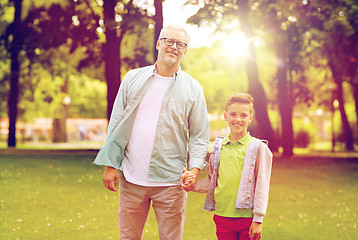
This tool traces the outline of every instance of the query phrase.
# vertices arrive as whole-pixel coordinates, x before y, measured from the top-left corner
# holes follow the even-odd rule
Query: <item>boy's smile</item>
[[[249,104],[241,103],[232,103],[228,108],[226,112],[224,112],[224,117],[230,129],[231,135],[230,139],[231,141],[235,141],[239,140],[247,134],[247,128],[249,124],[252,120],[253,118]]]

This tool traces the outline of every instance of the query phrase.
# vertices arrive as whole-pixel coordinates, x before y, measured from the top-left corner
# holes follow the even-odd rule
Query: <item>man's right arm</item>
[[[126,79],[127,75],[126,75],[123,80],[121,85],[116,96],[115,102],[114,102],[112,111],[110,119],[108,126],[106,140],[107,141],[110,135],[118,123],[119,122],[127,103],[126,99],[127,99],[126,93],[127,93],[126,87],[127,83]],[[105,187],[111,191],[115,191],[116,192],[119,186],[119,182],[118,171],[117,169],[111,166],[105,166],[102,179],[105,186]]]
[[[130,73],[127,73],[122,81],[119,89],[114,102],[108,127],[106,139],[108,139],[108,138],[122,117],[125,107],[126,109],[127,103],[127,94],[128,80],[126,79],[130,78]]]

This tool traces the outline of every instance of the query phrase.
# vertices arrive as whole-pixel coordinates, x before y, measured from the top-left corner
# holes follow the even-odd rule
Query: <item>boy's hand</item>
[[[261,239],[262,231],[262,224],[258,222],[252,222],[251,226],[249,230],[249,236],[250,240],[259,240]]]

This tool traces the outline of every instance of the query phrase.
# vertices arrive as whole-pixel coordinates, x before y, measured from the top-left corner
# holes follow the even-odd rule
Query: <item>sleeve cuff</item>
[[[199,169],[201,170],[205,167],[204,162],[203,160],[197,159],[190,159],[189,164],[189,169],[195,168],[194,167]]]
[[[257,222],[262,223],[264,216],[262,215],[254,215],[253,218],[253,222]]]

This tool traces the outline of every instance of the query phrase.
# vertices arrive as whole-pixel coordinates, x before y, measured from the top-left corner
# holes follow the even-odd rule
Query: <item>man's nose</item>
[[[177,46],[177,44],[175,43],[169,47],[172,47],[170,48],[178,49]]]

